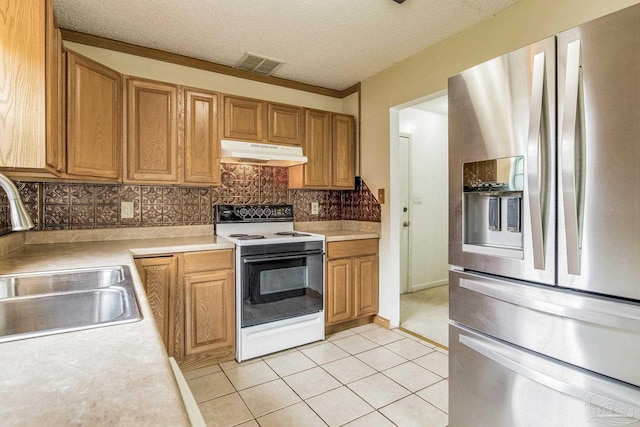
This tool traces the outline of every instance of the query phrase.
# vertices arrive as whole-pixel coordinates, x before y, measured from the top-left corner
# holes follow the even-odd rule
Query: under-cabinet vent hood
[[[298,146],[290,146],[225,140],[221,140],[221,163],[241,163],[272,166],[288,167],[307,163],[308,159],[303,154],[302,148]]]

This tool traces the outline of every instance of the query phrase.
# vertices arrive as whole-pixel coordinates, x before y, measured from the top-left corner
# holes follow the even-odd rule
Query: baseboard
[[[374,315],[369,315],[371,316],[367,316],[350,320],[336,324],[330,325],[325,325],[325,337],[335,333],[348,329],[355,327],[365,325],[374,322]]]
[[[373,323],[378,325],[382,327],[387,329],[391,329],[389,320],[378,315],[375,315],[373,319]]]
[[[448,279],[443,279],[445,280],[442,280],[426,283],[421,284],[410,287],[410,288],[408,292],[415,292],[431,288],[442,286],[448,284]]]

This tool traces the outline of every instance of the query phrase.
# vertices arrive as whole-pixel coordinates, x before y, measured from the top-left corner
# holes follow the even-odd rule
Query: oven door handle
[[[311,256],[323,255],[323,250],[316,250],[314,251],[304,251],[282,254],[266,255],[248,256],[242,257],[243,263],[251,263],[267,261],[282,260],[301,258]]]

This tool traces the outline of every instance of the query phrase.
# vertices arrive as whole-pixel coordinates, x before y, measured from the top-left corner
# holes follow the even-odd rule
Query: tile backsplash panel
[[[197,225],[212,224],[212,205],[220,203],[231,204],[294,204],[295,221],[321,221],[347,219],[354,220],[380,222],[380,205],[360,178],[356,178],[356,189],[352,191],[296,190],[288,190],[288,173],[286,168],[246,165],[222,164],[221,187],[202,187],[114,184],[93,184],[62,182],[16,182],[26,209],[30,214],[37,230],[86,229],[128,227]],[[6,195],[1,191],[0,198],[0,235],[10,231],[9,215]],[[134,214],[132,219],[121,219],[120,214],[121,202],[133,202]],[[310,205],[314,201],[319,202],[319,215],[311,215]]]

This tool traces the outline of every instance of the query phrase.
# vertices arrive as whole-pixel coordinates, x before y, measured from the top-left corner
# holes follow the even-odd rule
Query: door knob
[[[402,225],[405,227],[409,227],[410,226],[410,222],[408,221],[404,221]]]

